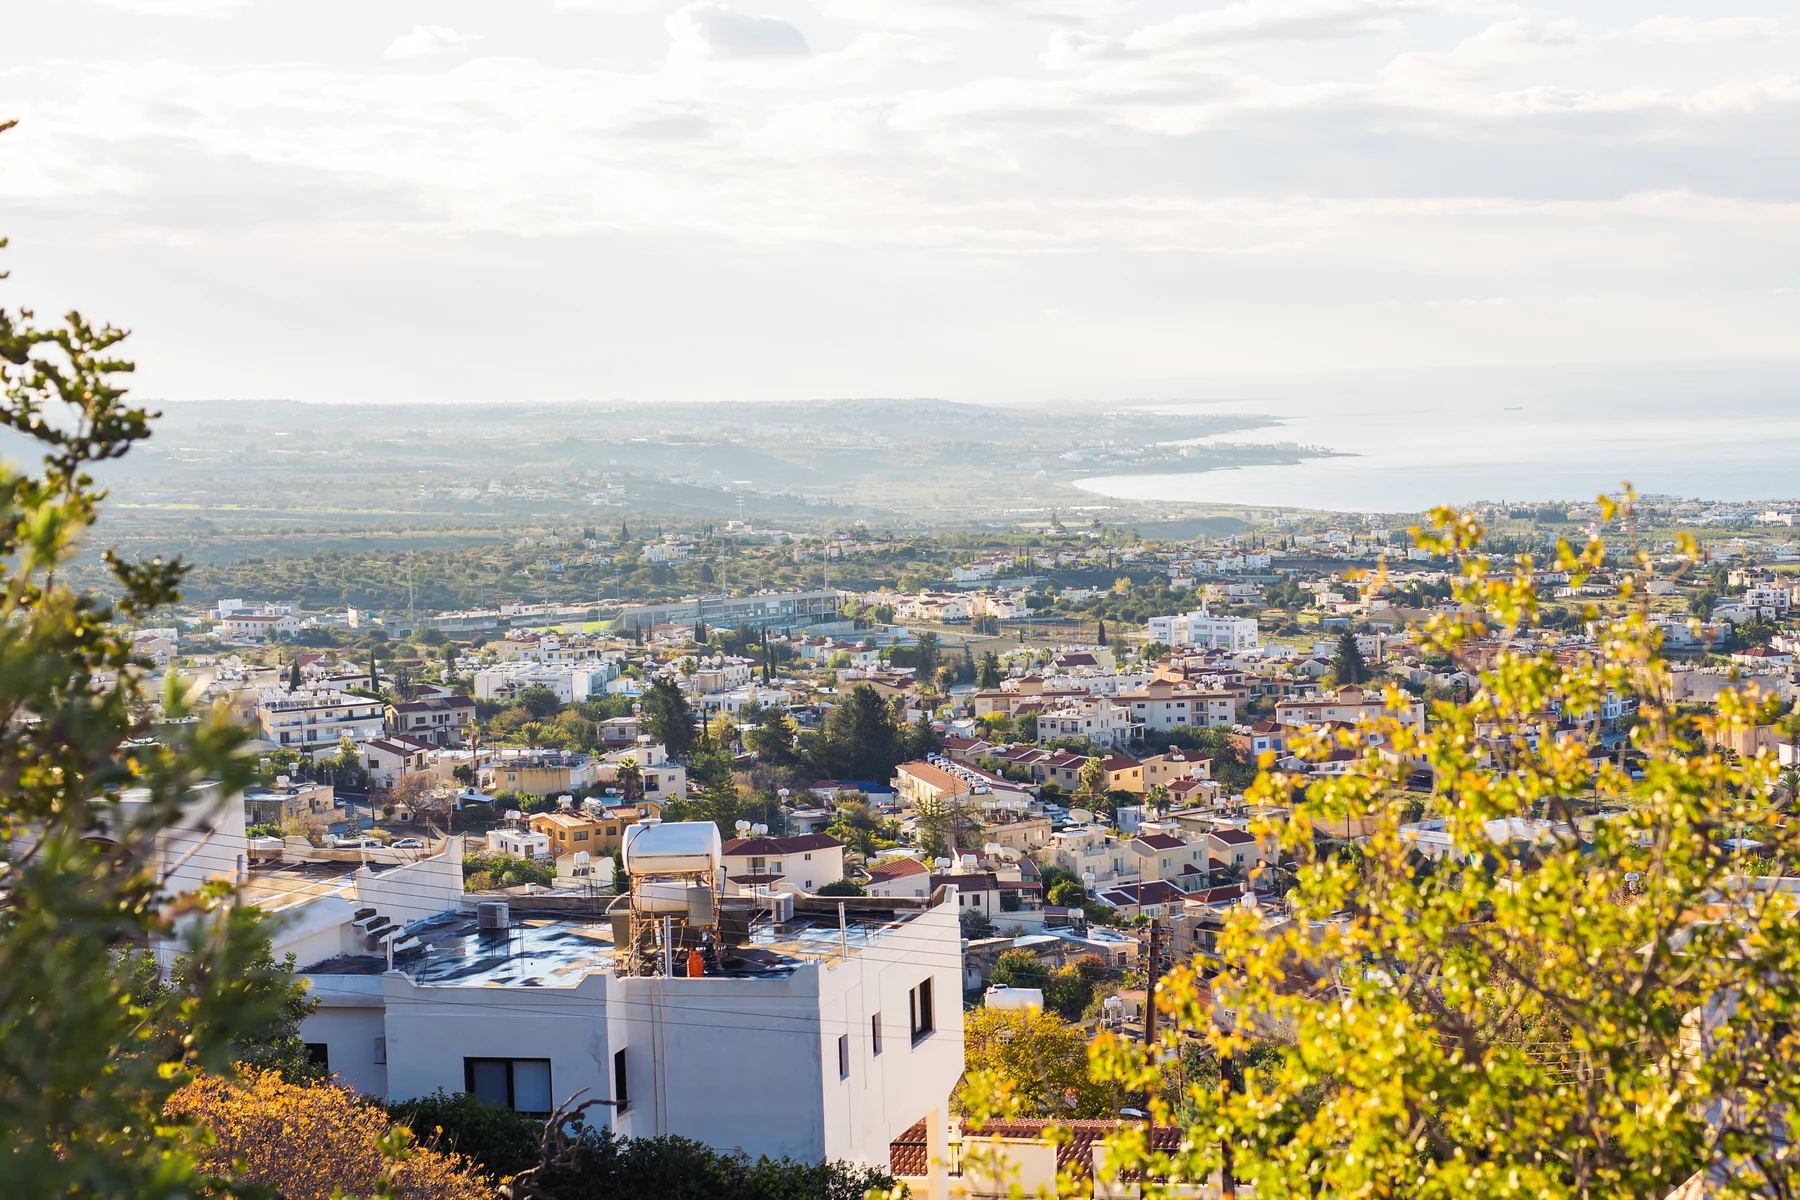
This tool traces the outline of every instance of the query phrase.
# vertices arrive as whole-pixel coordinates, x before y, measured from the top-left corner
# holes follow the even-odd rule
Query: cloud
[[[610,15],[626,16],[658,11],[667,7],[667,0],[552,0],[552,9],[556,11],[595,11]]]
[[[844,22],[892,28],[911,29],[972,30],[1043,27],[1064,28],[1092,25],[1129,9],[1133,0],[819,0],[820,6],[829,15]]]
[[[1192,13],[1137,31],[1127,40],[1130,48],[1150,51],[1243,45],[1264,42],[1329,40],[1362,35],[1395,33],[1404,28],[1396,13],[1427,6],[1422,3],[1399,0],[1241,0],[1223,7]]]
[[[468,53],[480,35],[459,32],[448,27],[432,25],[416,25],[409,33],[398,36],[386,49],[385,58],[404,60],[462,55]]]
[[[1587,32],[1572,18],[1543,23],[1525,15],[1495,23],[1458,43],[1454,49],[1443,52],[1415,52],[1400,55],[1380,72],[1384,81],[1411,86],[1435,86],[1447,83],[1463,83],[1491,78],[1547,58],[1583,52],[1597,46],[1602,39]]]
[[[1775,18],[1751,17],[1722,18],[1709,20],[1664,15],[1645,20],[1630,29],[1631,38],[1642,43],[1692,46],[1746,44],[1762,43],[1793,38],[1800,30]]]
[[[100,4],[115,9],[144,15],[184,17],[196,16],[207,17],[232,15],[249,7],[252,0],[95,0]]]
[[[727,61],[796,58],[810,56],[811,50],[803,33],[794,25],[778,17],[741,13],[716,3],[703,2],[690,4],[672,13],[664,24],[673,41],[671,57],[678,59]]]

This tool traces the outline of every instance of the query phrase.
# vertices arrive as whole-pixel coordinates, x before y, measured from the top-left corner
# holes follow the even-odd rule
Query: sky
[[[1522,4],[1469,0],[846,0],[14,0],[0,47],[0,165],[1,304],[82,311],[132,329],[140,397],[356,401],[717,400],[868,396],[1055,402],[1191,395],[1216,379],[1308,372],[1776,358],[1800,354],[1800,0]]]

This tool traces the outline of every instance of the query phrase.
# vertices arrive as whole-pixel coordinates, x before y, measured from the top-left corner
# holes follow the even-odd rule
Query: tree
[[[404,805],[416,812],[423,811],[429,807],[441,781],[439,776],[429,771],[416,771],[400,775],[390,790],[390,798],[396,805]]]
[[[863,885],[854,880],[848,879],[840,879],[828,883],[817,889],[816,895],[827,896],[852,897],[866,895]]]
[[[1800,934],[1789,902],[1757,876],[1800,849],[1772,789],[1777,764],[1708,750],[1749,728],[1750,704],[1731,691],[1707,714],[1680,711],[1642,584],[1653,572],[1648,550],[1629,547],[1627,611],[1603,621],[1599,654],[1566,656],[1517,644],[1538,609],[1531,562],[1488,564],[1474,519],[1441,509],[1421,543],[1460,562],[1456,612],[1437,615],[1419,632],[1425,647],[1479,673],[1480,685],[1464,705],[1436,704],[1423,732],[1390,714],[1372,725],[1386,745],[1368,748],[1362,734],[1302,740],[1297,753],[1314,761],[1342,743],[1365,747],[1349,772],[1319,777],[1270,772],[1249,791],[1250,801],[1293,806],[1264,829],[1297,856],[1280,934],[1243,909],[1228,920],[1208,1001],[1191,971],[1165,977],[1161,1007],[1173,1018],[1166,1042],[1200,1036],[1220,1055],[1241,1055],[1256,1028],[1281,1028],[1288,1039],[1262,1063],[1226,1071],[1230,1089],[1189,1091],[1188,1149],[1155,1163],[1123,1145],[1119,1165],[1202,1178],[1220,1163],[1220,1135],[1258,1197],[1338,1195],[1610,1197],[1665,1196],[1704,1170],[1747,1195],[1794,1195],[1800,1167],[1784,1149],[1800,1086],[1791,1030],[1800,1009]],[[1541,735],[1546,710],[1593,731],[1609,692],[1638,701],[1634,771],[1605,760],[1591,767],[1581,743]],[[1432,767],[1450,853],[1426,867],[1397,831],[1413,761]],[[1097,1067],[1128,1086],[1158,1088],[1163,1065],[1143,1048],[1110,1045]],[[1367,822],[1359,856],[1315,852],[1309,831],[1326,820]],[[1578,587],[1606,557],[1597,539],[1579,552],[1562,545],[1557,564]],[[1542,837],[1496,845],[1492,822],[1544,819]],[[1602,520],[1634,519],[1603,498]],[[1286,981],[1330,979],[1328,993]]]
[[[288,691],[297,693],[302,688],[302,678],[297,655],[290,665],[288,681]]]
[[[493,1189],[461,1156],[411,1147],[411,1134],[396,1126],[381,1108],[364,1102],[345,1086],[326,1082],[291,1084],[274,1071],[250,1071],[240,1083],[212,1073],[199,1076],[170,1097],[167,1113],[194,1122],[212,1134],[191,1148],[206,1169],[223,1177],[276,1190],[286,1200],[331,1200],[342,1195],[374,1195],[379,1188],[400,1200],[488,1200]]]
[[[962,1112],[999,1110],[1015,1115],[1083,1119],[1107,1118],[1117,1114],[1118,1090],[1110,1080],[1097,1079],[1089,1073],[1086,1033],[1054,1012],[1025,1008],[980,1008],[964,1014],[965,1074],[952,1098],[953,1107]],[[994,1105],[996,1094],[1006,1097],[1002,1105]]]
[[[821,733],[809,740],[808,755],[816,777],[882,781],[892,777],[894,767],[903,760],[903,740],[889,705],[872,686],[860,682],[828,712]]]
[[[664,747],[669,756],[685,761],[690,754],[697,739],[693,716],[685,696],[672,680],[659,677],[645,692],[641,701],[643,723],[647,733]]]
[[[1078,880],[1065,879],[1059,881],[1048,890],[1047,899],[1050,904],[1068,908],[1081,907],[1087,898],[1085,888]]]
[[[1087,758],[1077,775],[1082,794],[1091,800],[1098,798],[1105,793],[1110,778],[1102,759],[1096,756]]]
[[[915,651],[916,678],[922,681],[933,678],[940,663],[941,653],[938,635],[934,632],[926,631],[919,634]]]
[[[1096,640],[1098,645],[1102,647],[1107,646],[1108,642],[1105,625],[1103,620],[1097,620],[1096,625],[1097,625]]]
[[[30,312],[0,309],[0,423],[41,454],[41,468],[25,472],[0,464],[0,869],[5,895],[0,945],[0,1124],[7,1152],[0,1159],[0,1195],[172,1197],[201,1190],[196,1167],[181,1151],[187,1118],[161,1116],[165,1102],[196,1069],[224,1069],[244,1039],[264,1028],[281,1004],[266,988],[270,971],[255,964],[266,948],[259,915],[218,884],[177,899],[156,872],[158,834],[188,814],[199,821],[218,795],[234,796],[250,781],[253,763],[238,753],[244,737],[221,709],[195,711],[176,687],[163,693],[160,729],[127,630],[178,601],[185,565],[99,555],[115,600],[70,588],[67,569],[101,509],[91,472],[149,436],[150,413],[126,405],[118,377],[132,366],[116,356],[124,332],[70,313],[59,327],[40,327]],[[121,948],[153,943],[185,945],[192,987],[134,1001],[135,963]],[[160,1031],[181,1032],[173,1057]]]
[[[627,803],[634,803],[642,793],[643,783],[643,772],[634,757],[623,757],[617,766],[615,780]]]
[[[556,716],[562,709],[562,702],[555,692],[549,688],[541,685],[535,685],[521,690],[515,698],[514,704],[530,715],[533,720],[544,721]]]
[[[470,1092],[447,1093],[441,1088],[430,1095],[387,1105],[387,1112],[395,1124],[407,1126],[420,1144],[430,1149],[464,1156],[496,1181],[515,1176],[539,1163],[543,1122],[506,1108],[481,1102]]]
[[[409,701],[415,697],[417,690],[415,673],[412,667],[405,665],[397,666],[393,674],[395,694],[403,701]]]
[[[866,857],[874,851],[876,839],[881,829],[881,820],[866,800],[844,800],[839,803],[827,832]]]
[[[755,727],[746,734],[746,745],[763,763],[778,769],[791,768],[799,763],[800,755],[796,747],[798,727],[784,710],[772,706],[761,710],[756,719]]]
[[[922,846],[930,858],[952,857],[968,851],[979,844],[980,822],[978,812],[965,793],[942,797],[921,799],[915,803],[914,818]]]
[[[997,654],[990,649],[982,655],[977,670],[977,686],[984,690],[992,690],[999,687],[1003,678],[1003,671]]]
[[[719,1152],[699,1142],[678,1136],[618,1138],[608,1129],[566,1127],[553,1138],[552,1152],[529,1179],[529,1195],[535,1200],[616,1200],[623,1197],[666,1197],[670,1200],[862,1200],[870,1191],[889,1192],[896,1183],[886,1172],[833,1160],[814,1163]]]
[[[1038,737],[1038,714],[1034,712],[1026,712],[1015,717],[1014,724],[1016,736],[1024,742],[1035,743]]]
[[[1146,806],[1152,811],[1159,815],[1165,814],[1169,809],[1172,803],[1172,795],[1168,787],[1159,783],[1152,786],[1146,793],[1144,798]]]
[[[1051,969],[1029,950],[1010,950],[1001,954],[990,977],[990,983],[995,986],[1014,988],[1030,988],[1043,989],[1050,983]]]
[[[1339,637],[1331,669],[1333,683],[1338,686],[1359,685],[1367,681],[1369,672],[1354,633],[1346,629]]]

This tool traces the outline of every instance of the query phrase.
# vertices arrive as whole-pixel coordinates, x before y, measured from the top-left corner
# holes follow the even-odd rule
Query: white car
[[[413,838],[403,838],[388,844],[391,849],[425,849],[425,844],[421,839]]]

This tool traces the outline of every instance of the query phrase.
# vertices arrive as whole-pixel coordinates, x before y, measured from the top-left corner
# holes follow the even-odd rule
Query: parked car
[[[401,838],[389,844],[391,849],[425,849],[425,843],[419,838]]]

